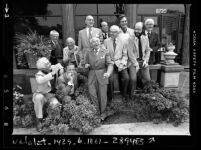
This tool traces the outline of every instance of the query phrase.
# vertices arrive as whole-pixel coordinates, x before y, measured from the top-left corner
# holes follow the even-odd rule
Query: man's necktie
[[[115,52],[116,46],[116,39],[113,40],[113,46]]]
[[[141,42],[141,38],[140,37],[142,36],[139,36],[138,39],[138,43],[139,53],[139,57],[141,60],[143,55],[142,52],[142,47]]]
[[[150,40],[151,33],[150,32],[146,33],[148,34],[148,38],[150,42]]]
[[[92,28],[89,28],[89,41],[92,37],[92,33],[90,32],[92,32]]]

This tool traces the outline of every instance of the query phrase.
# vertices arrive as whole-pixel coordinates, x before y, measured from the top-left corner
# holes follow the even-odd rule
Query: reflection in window
[[[163,16],[162,29],[162,36],[165,36],[167,39],[167,43],[171,43],[170,42],[174,44],[175,46],[176,42],[177,34],[178,22],[177,22],[178,20],[176,16]]]
[[[168,13],[180,12],[183,13],[185,12],[184,4],[138,4],[138,6],[137,13],[140,14],[156,14],[156,9],[167,9],[168,11]]]
[[[100,23],[102,20],[107,22],[108,24],[108,26],[110,26],[118,23],[116,22],[118,21],[116,16],[99,16],[98,19],[99,24],[98,22],[99,27],[98,25],[99,28],[100,26]]]
[[[35,30],[40,34],[42,35],[49,36],[49,32],[54,29],[58,31],[61,36],[59,37],[62,37],[62,22],[61,17],[29,17],[21,17],[19,18],[14,18],[15,23],[14,26],[14,31],[17,32],[24,33],[26,34],[29,28],[34,31]]]

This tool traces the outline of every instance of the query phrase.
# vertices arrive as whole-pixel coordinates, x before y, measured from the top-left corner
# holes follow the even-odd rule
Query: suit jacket
[[[75,48],[71,50],[73,53],[76,63],[77,67],[79,65],[80,61],[79,47],[75,45],[74,47]],[[68,47],[66,46],[63,50],[63,62],[70,61],[71,62],[70,58],[71,59],[69,56],[69,53],[70,51]]]
[[[89,39],[87,35],[87,28],[84,29],[79,31],[78,40],[78,46],[81,51],[84,50],[90,50],[90,44]],[[98,28],[92,27],[92,37],[98,37],[102,35],[102,33],[100,29]]]
[[[60,41],[57,42],[59,43],[55,45],[52,40],[50,43],[50,44],[52,48],[50,59],[50,61],[53,65],[58,63],[57,60],[57,59],[62,58],[62,54],[63,56],[62,52],[64,52],[62,50],[62,48],[63,50],[62,45]]]
[[[54,79],[54,78],[51,73],[46,74],[41,71],[38,71],[35,75],[37,86],[36,92],[44,93],[44,94],[49,92],[51,91],[51,87],[50,80]]]
[[[74,90],[72,92],[72,88],[69,84],[68,86],[68,82],[71,81],[67,78],[65,73],[61,75],[58,79],[58,83],[57,88],[58,89],[64,92],[66,96],[67,95],[74,93],[74,92],[78,85],[77,80],[77,74],[75,71],[73,82],[74,86]]]
[[[128,27],[126,32],[125,34],[121,28],[120,29],[120,34],[124,34],[124,35],[126,34],[130,37],[136,36],[134,34],[134,29],[129,28]]]
[[[113,66],[114,62],[113,62],[111,57],[109,51],[101,47],[97,55],[94,52],[94,50],[88,51],[86,55],[86,64],[90,64],[89,72],[88,77],[88,84],[91,84],[93,80],[95,80],[97,79],[99,84],[104,85],[104,84],[108,84],[108,78],[104,78],[103,75],[103,74],[107,72],[111,74],[113,70]]]
[[[109,50],[110,53],[112,58],[113,58],[115,64],[119,69],[120,65],[122,67],[123,65],[123,69],[127,68],[127,63],[128,57],[127,50],[128,52],[128,47],[127,45],[121,37],[122,36],[118,36],[116,39],[116,48],[114,51],[113,43],[113,39],[111,38],[106,39],[104,42],[105,48]],[[121,71],[120,69],[119,71]]]
[[[138,41],[139,41],[137,37],[132,37],[134,38],[129,39],[128,50],[128,65],[129,67],[132,63],[135,67],[137,64],[137,58],[139,58],[139,54]],[[150,55],[150,51],[152,51],[152,50],[149,46],[149,41],[147,36],[143,35],[142,34],[140,40],[141,38],[142,51],[142,55],[143,53],[142,59],[146,61],[148,63]]]
[[[157,51],[160,47],[160,43],[158,34],[154,32],[151,32],[149,41],[150,47],[151,49],[152,47],[153,52],[157,52]],[[147,38],[148,36],[148,35],[145,31]]]

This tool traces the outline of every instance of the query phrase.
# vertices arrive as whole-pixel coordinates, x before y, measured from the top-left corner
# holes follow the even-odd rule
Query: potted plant
[[[38,35],[38,34],[35,30],[34,32],[30,30],[29,33],[25,34],[16,34],[15,36],[15,40],[16,44],[14,48],[17,50],[17,55],[18,65],[23,67],[24,66],[28,63],[29,68],[36,68],[36,62],[39,57],[47,57],[48,59],[50,58],[51,50],[52,50],[51,47],[49,38],[45,37],[42,35]]]

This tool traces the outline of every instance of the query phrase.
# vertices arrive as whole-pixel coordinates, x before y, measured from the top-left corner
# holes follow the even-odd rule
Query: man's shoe
[[[36,124],[37,122],[36,129],[38,132],[42,131],[42,118],[36,118]]]

